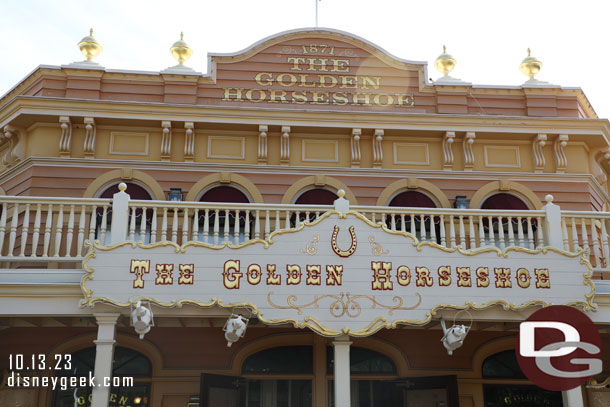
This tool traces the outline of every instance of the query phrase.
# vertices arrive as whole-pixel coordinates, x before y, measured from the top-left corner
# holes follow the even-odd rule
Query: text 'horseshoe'
[[[341,250],[337,244],[337,240],[338,234],[340,230],[339,226],[335,225],[333,231],[332,235],[331,244],[333,250],[338,256],[343,257],[348,257],[352,255],[355,251],[357,247],[357,240],[354,227],[352,226],[349,227],[349,231],[351,236],[351,244],[348,250]]]

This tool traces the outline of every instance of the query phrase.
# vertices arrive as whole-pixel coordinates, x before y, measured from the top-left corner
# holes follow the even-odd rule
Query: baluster
[[[239,242],[240,228],[240,212],[237,208],[237,210],[235,210],[234,232],[234,244],[237,245],[241,242]]]
[[[315,216],[316,214],[315,220],[317,220],[320,216],[320,212],[318,211],[316,211]]]
[[[536,233],[537,237],[536,248],[538,248],[542,247],[544,243],[543,240],[542,225],[543,225],[541,217],[536,217],[537,223],[537,229]]]
[[[377,213],[373,212],[371,214],[371,221],[374,225],[376,222],[376,214]]]
[[[255,226],[254,235],[255,239],[260,239],[260,212],[261,211],[257,210],[255,212]],[[298,211],[297,213],[297,220],[298,218]]]
[[[290,213],[287,209],[285,212],[285,229],[289,229],[291,228],[290,217]]]
[[[424,216],[423,214],[420,214],[420,227],[421,241],[423,241],[427,240],[427,234]]]
[[[101,225],[101,229],[100,233],[101,237],[101,244],[105,246],[107,229],[108,210],[108,206],[104,205],[103,207]]]
[[[381,224],[386,227],[387,227],[387,225],[386,221],[387,217],[386,213],[382,213],[384,214],[381,214],[382,219],[381,220]]]
[[[498,245],[501,250],[505,250],[505,241],[503,221],[503,217],[502,216],[498,216]]]
[[[280,211],[278,210],[276,210],[275,219],[275,231],[279,230],[281,228],[280,219]],[[317,216],[319,216],[319,213],[317,213]]]
[[[454,216],[452,215],[451,214],[449,219],[450,231],[450,247],[452,247],[452,248],[456,246],[455,225],[454,224]]]
[[[85,205],[81,205],[81,212],[79,218],[78,232],[77,239],[77,245],[76,256],[83,256],[84,245],[86,218],[86,209]],[[32,248],[34,254],[36,249],[34,244]]]
[[[147,209],[146,207],[142,207],[142,215],[140,225],[140,236],[139,241],[142,245],[146,243],[146,239],[147,219]]]
[[[268,210],[266,211],[265,224],[265,234],[264,238],[266,241],[269,237],[270,231],[270,211]],[[309,220],[309,212],[307,216]]]
[[[131,208],[131,213],[129,223],[129,231],[128,240],[132,242],[135,242],[135,238],[136,218],[136,210],[135,206]]]
[[[250,210],[246,210],[245,219],[245,227],[244,231],[245,237],[245,241],[249,241],[250,239]]]
[[[432,243],[437,243],[436,231],[435,224],[435,220],[434,216],[429,216],[430,226],[430,241],[434,242]]]
[[[48,251],[50,243],[50,239],[52,227],[53,207],[50,203],[48,206],[48,210],[46,219],[45,228],[43,247],[43,257],[48,257]]]
[[[198,235],[199,209],[195,208],[197,209],[194,209],[193,220],[192,226],[191,241],[197,241],[198,239]]]
[[[300,218],[300,211],[296,211],[296,219],[295,228],[299,228],[301,223]]]
[[[523,221],[523,220],[521,216],[520,215],[517,219],[518,222],[517,227],[518,231],[517,244],[520,248],[525,246],[524,241]]]
[[[593,249],[594,265],[595,267],[599,267],[599,263],[601,255],[600,253],[598,235],[595,224],[595,219],[591,218],[590,221],[591,234],[591,238],[593,243]]]
[[[204,212],[204,218],[203,237],[203,242],[208,243],[209,231],[209,209],[206,208]]]
[[[572,252],[576,252],[579,246],[579,242],[577,229],[574,216],[571,219],[572,239]]]
[[[410,216],[410,233],[415,237],[417,237],[416,226],[415,221],[415,217],[413,213],[411,213]]]
[[[465,229],[463,219],[463,215],[459,215],[459,230],[460,246],[464,249],[466,249],[466,244]]]
[[[175,243],[177,243],[178,229],[178,220],[179,216],[178,212],[178,208],[173,208],[172,225],[171,241]]]
[[[484,224],[484,220],[482,215],[479,215],[478,220],[479,240],[479,247],[481,247],[485,246],[485,235]]]
[[[441,245],[446,247],[447,242],[446,237],[446,232],[445,227],[444,216],[442,213],[440,216],[440,231]]]
[[[531,251],[535,248],[534,243],[533,229],[532,226],[531,217],[527,216],[527,229],[528,243],[528,247]]]
[[[184,245],[189,240],[188,237],[189,216],[189,212],[188,208],[184,208],[183,220],[182,231],[182,237],[181,244]]]
[[[393,231],[397,230],[396,229],[395,215],[393,212],[391,215],[391,230]]]
[[[161,229],[161,241],[166,241],[167,239],[168,217],[168,208],[163,208],[163,213]]]
[[[32,242],[32,246],[31,257],[37,257],[37,249],[39,241],[40,234],[41,220],[42,205],[37,203],[37,207],[35,217]],[[0,243],[0,249],[2,246],[0,241]],[[82,246],[82,241],[81,244]]]
[[[66,239],[65,257],[71,257],[71,251],[74,231],[75,215],[75,205],[70,205],[70,210],[69,214],[68,227]]]
[[[2,255],[4,244],[6,230],[7,212],[7,204],[5,201],[2,205],[2,213],[0,217],[0,256]]]
[[[305,222],[310,222],[310,211],[306,211],[305,216]]]
[[[153,206],[153,211],[151,219],[151,229],[150,242],[151,244],[156,243],[157,239],[157,224],[158,220],[157,217],[157,208]]]
[[[22,227],[22,231],[20,245],[20,252],[19,256],[21,257],[25,257],[25,248],[26,248],[29,229],[29,221],[30,203],[27,203],[26,206],[24,213],[24,217]]]
[[[16,237],[18,222],[19,211],[19,207],[18,203],[14,203],[13,212],[9,236],[9,247],[7,255],[9,256],[13,256],[14,246],[15,248]]]
[[[489,215],[488,218],[488,226],[489,224],[488,230],[489,245],[494,246],[496,245],[493,227],[493,220],[491,215]]]
[[[512,223],[512,218],[510,215],[508,218],[508,232],[509,242],[509,246],[515,246],[514,231]]]
[[[566,218],[562,216],[561,222],[562,230],[562,234],[564,246],[564,250],[566,251],[570,251],[569,240],[569,238],[567,230]]]
[[[589,239],[585,223],[585,218],[581,218],[581,235],[583,243],[583,249],[586,250],[590,250]]]
[[[92,205],[91,210],[89,226],[89,230],[88,239],[92,245],[95,240],[96,229],[97,223],[97,207]]]
[[[219,210],[215,208],[214,215],[214,224],[213,231],[214,245],[218,245],[219,241],[220,224],[219,219]]]
[[[606,225],[606,220],[602,218],[601,221],[602,244],[602,249],[604,256],[604,267],[606,268],[610,267],[610,246],[608,238],[607,230]]]
[[[61,244],[63,228],[63,214],[64,206],[62,203],[59,208],[58,216],[57,218],[55,232],[55,247],[53,257],[59,257],[60,248]]]
[[[227,243],[229,241],[230,231],[230,221],[229,210],[225,208],[225,219],[223,233],[223,242]]]
[[[476,240],[474,224],[474,219],[472,215],[468,215],[469,223],[469,249],[474,249],[476,246]]]
[[[401,230],[402,232],[406,232],[405,213],[400,215],[401,219]]]

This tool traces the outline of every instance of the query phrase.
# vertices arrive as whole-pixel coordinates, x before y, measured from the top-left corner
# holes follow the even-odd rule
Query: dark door
[[[201,374],[200,395],[200,407],[241,407],[245,406],[245,383],[242,378],[235,376],[229,376],[209,374]]]
[[[459,407],[457,380],[457,376],[453,375],[447,376],[437,376],[423,377],[403,378],[396,381],[399,402],[397,404],[402,407]]]

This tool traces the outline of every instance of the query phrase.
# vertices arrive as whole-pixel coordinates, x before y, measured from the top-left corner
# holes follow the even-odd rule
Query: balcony
[[[312,222],[328,211],[335,210],[333,206],[317,205],[247,204],[130,200],[127,193],[121,191],[112,199],[94,199],[4,196],[0,197],[0,284],[78,283],[82,275],[82,260],[86,253],[86,241],[98,240],[106,245],[127,241],[145,244],[170,241],[180,245],[194,241],[217,245],[236,245],[254,239],[269,240],[275,231],[300,227],[303,222]],[[519,211],[467,209],[378,207],[374,206],[350,206],[349,210],[358,212],[374,223],[384,225],[388,230],[411,233],[420,241],[429,241],[447,248],[459,246],[463,251],[494,247],[500,250],[516,246],[531,250],[549,246],[571,252],[588,249],[596,280],[601,280],[610,270],[610,213],[596,212],[562,211],[549,198],[542,210]]]

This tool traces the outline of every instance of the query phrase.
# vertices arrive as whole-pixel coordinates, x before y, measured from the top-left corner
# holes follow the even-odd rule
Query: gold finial
[[[103,50],[103,47],[99,43],[93,36],[93,30],[91,27],[89,35],[82,38],[78,45],[81,51],[86,58],[88,62],[92,62],[93,58],[97,57]]]
[[[183,65],[185,61],[189,59],[193,53],[192,49],[186,43],[183,38],[183,31],[180,35],[180,40],[175,42],[170,49],[170,51],[174,58],[178,61],[179,65]]]
[[[447,54],[445,45],[443,45],[443,53],[436,59],[435,64],[436,67],[439,72],[443,73],[444,76],[448,76],[449,74],[454,68],[456,64],[456,60],[449,54]]]
[[[526,58],[524,58],[519,67],[520,71],[531,79],[534,79],[534,77],[540,70],[543,64],[536,58],[531,56],[531,50],[529,47],[527,50],[528,54]]]

